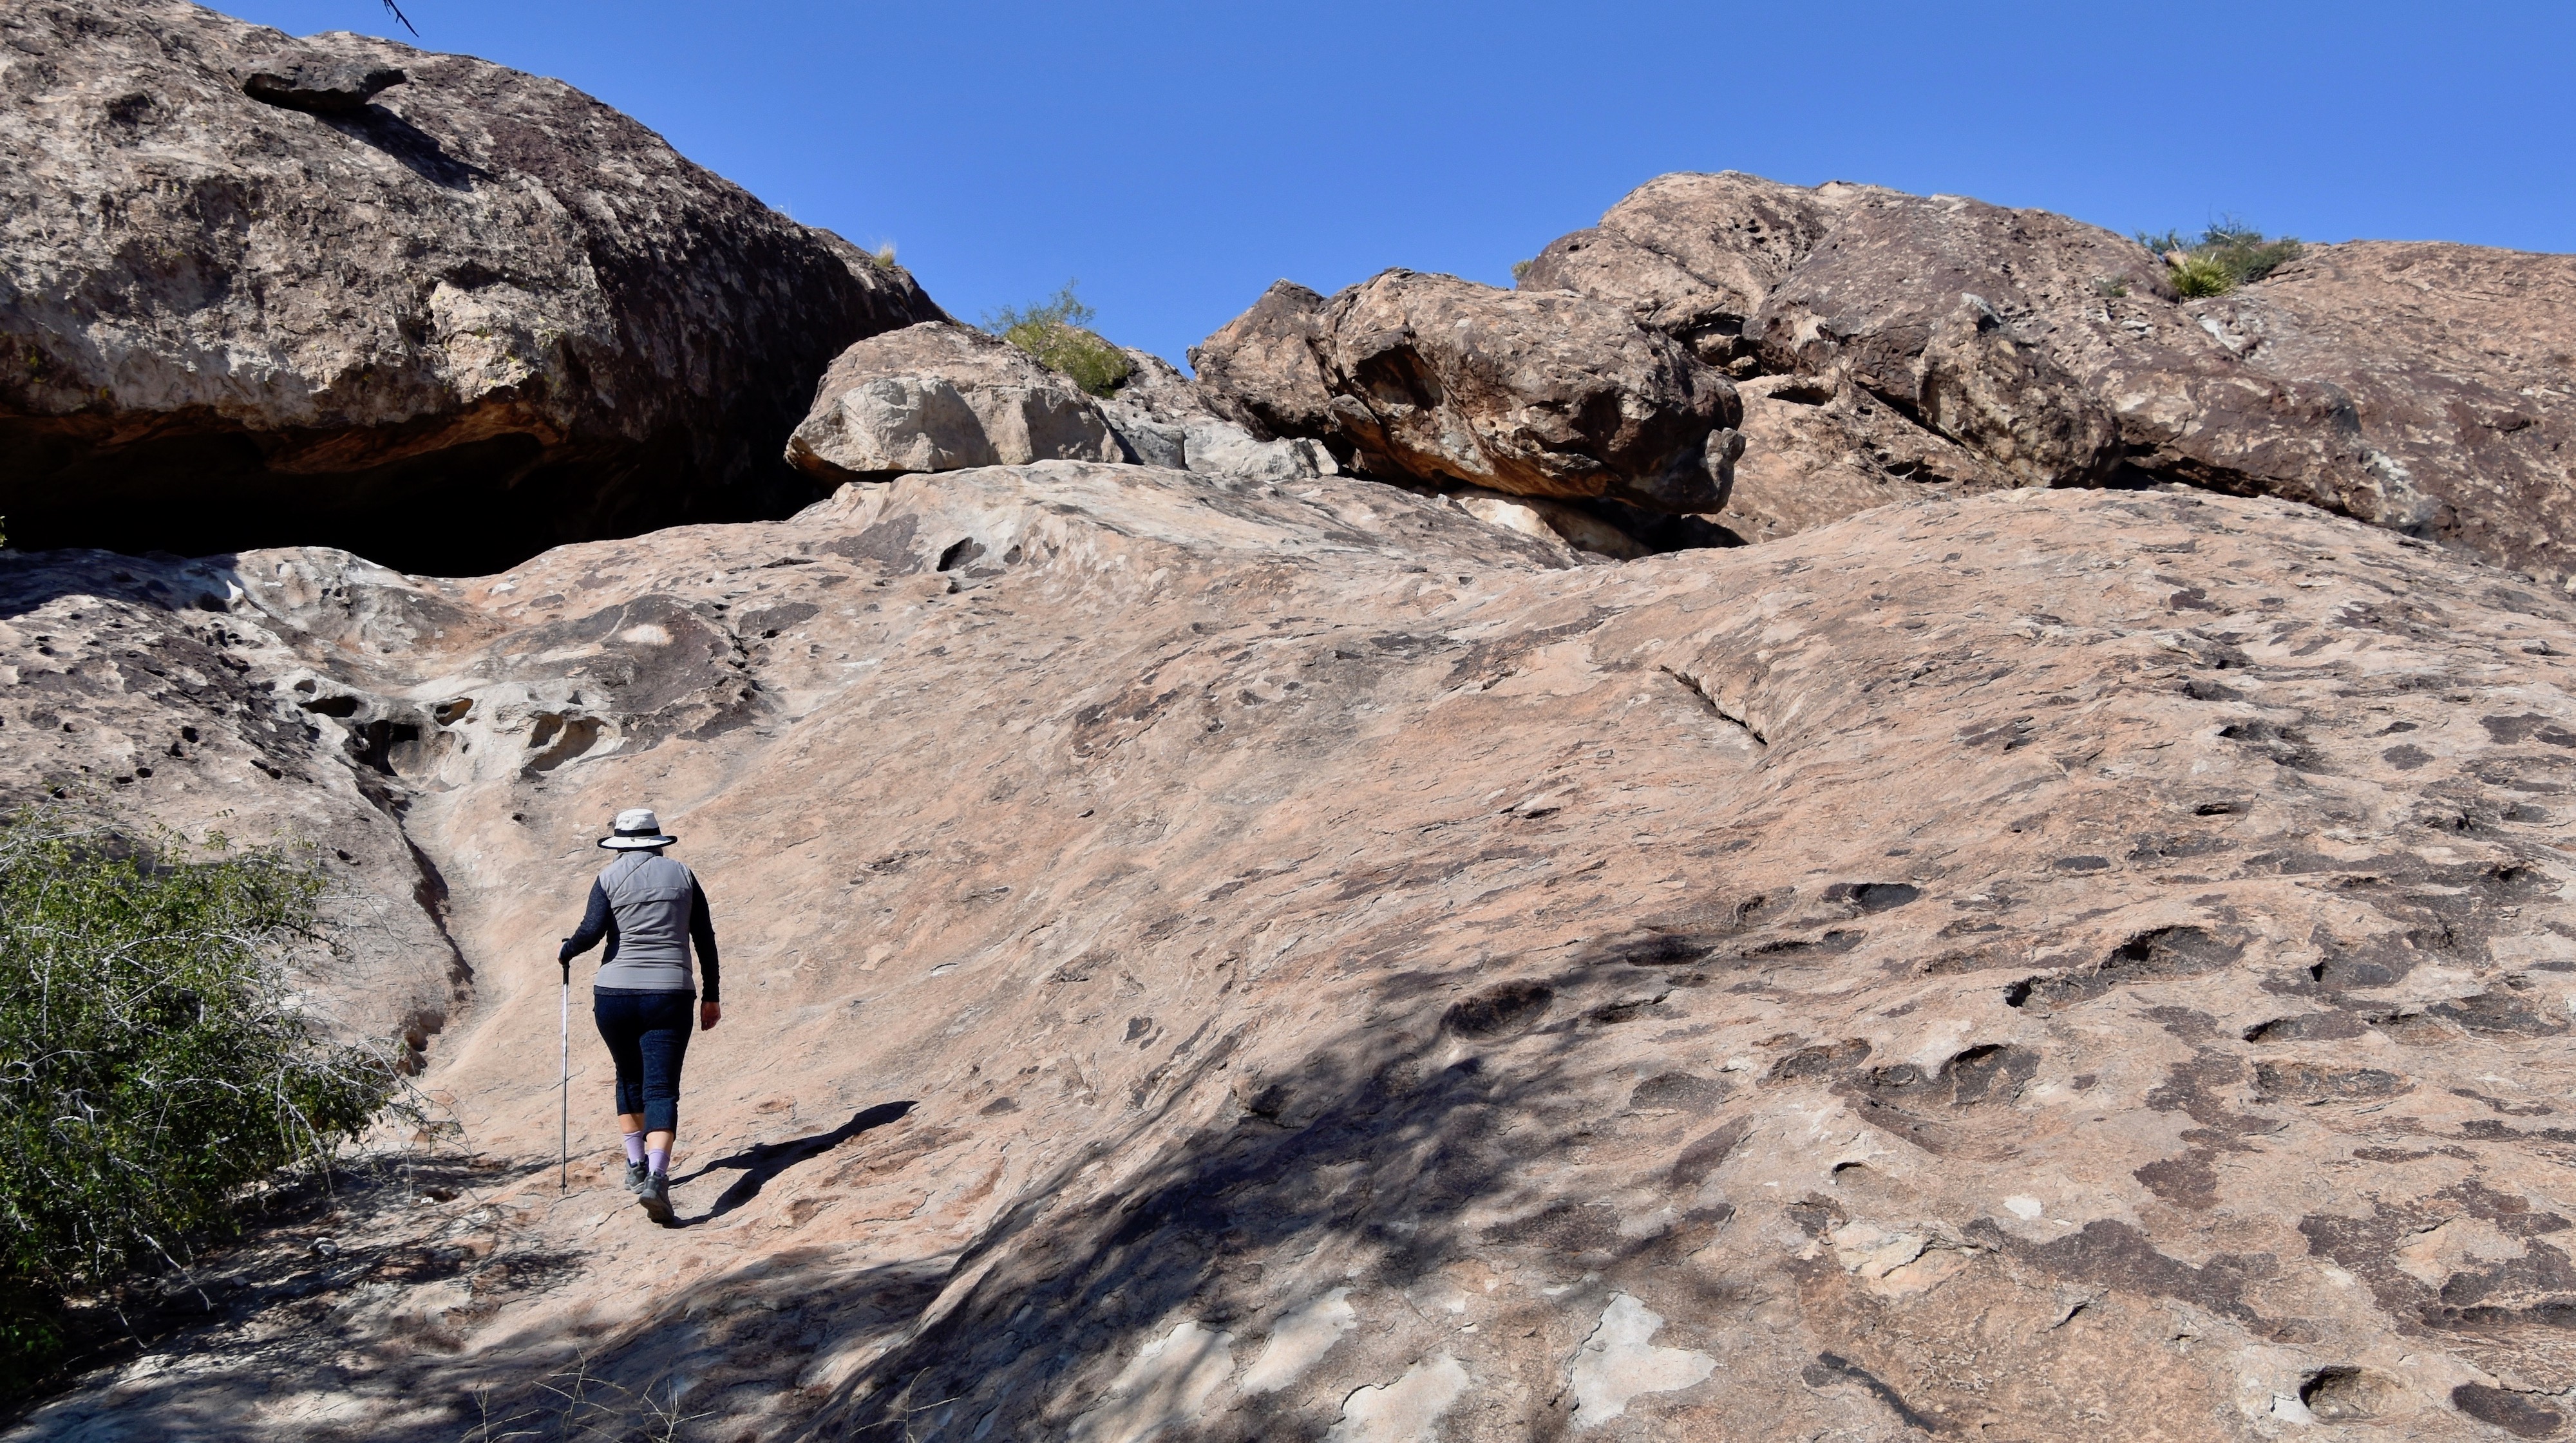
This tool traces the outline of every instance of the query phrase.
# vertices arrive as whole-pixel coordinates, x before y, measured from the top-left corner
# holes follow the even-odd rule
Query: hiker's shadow
[[[912,1100],[878,1104],[863,1110],[832,1131],[781,1142],[758,1144],[729,1156],[713,1160],[689,1175],[671,1180],[676,1185],[693,1181],[719,1169],[739,1169],[743,1175],[724,1191],[704,1215],[677,1220],[678,1227],[708,1223],[748,1203],[760,1193],[766,1183],[789,1168],[830,1151],[862,1133],[904,1118],[917,1104]]]

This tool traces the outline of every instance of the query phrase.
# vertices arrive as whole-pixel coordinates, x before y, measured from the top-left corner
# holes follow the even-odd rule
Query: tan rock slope
[[[407,581],[318,552],[250,553],[199,602],[160,572],[71,584],[11,622],[18,674],[121,675],[127,735],[198,724],[205,755],[126,786],[180,820],[211,798],[397,822],[442,877],[474,1004],[430,1046],[429,1085],[462,1128],[419,1173],[318,1204],[200,1278],[221,1314],[36,1413],[15,1438],[483,1438],[647,1426],[661,1408],[702,1437],[1191,1439],[2547,1437],[2570,1418],[2568,1100],[2576,922],[2565,901],[2575,611],[2498,570],[2290,503],[2174,492],[2024,491],[1881,510],[1762,546],[1597,565],[1374,482],[1251,480],[1062,462],[856,486],[798,518],[572,546],[475,582]],[[609,1179],[604,1061],[581,1050],[573,1192],[554,1191],[555,939],[569,925],[605,816],[657,804],[717,901],[729,1015],[693,1048],[676,1232],[653,1230]],[[124,669],[182,653],[200,692]],[[362,717],[429,721],[374,753]],[[38,720],[9,712],[12,764],[29,767]],[[245,776],[255,749],[314,778]]]
[[[349,34],[295,39],[178,1],[23,0],[0,14],[0,341],[0,510],[19,544],[207,552],[289,541],[349,545],[387,563],[462,572],[509,564],[551,544],[693,520],[785,515],[821,494],[779,458],[825,363],[856,338],[941,315],[910,277],[828,233],[799,226],[680,156],[641,124],[556,81]]]

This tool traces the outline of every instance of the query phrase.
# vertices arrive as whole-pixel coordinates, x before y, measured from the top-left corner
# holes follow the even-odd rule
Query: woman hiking
[[[682,1067],[690,1033],[692,1001],[699,1028],[712,1030],[720,1019],[718,950],[705,893],[688,867],[662,854],[677,838],[663,833],[653,810],[637,807],[617,814],[612,833],[596,845],[620,854],[594,882],[579,929],[562,943],[558,961],[568,970],[571,960],[605,939],[607,944],[594,984],[594,1018],[615,1063],[616,1101],[627,1163],[627,1185],[656,1224],[673,1222],[667,1171],[674,1140]],[[691,965],[692,943],[704,982],[703,1000],[694,996]]]

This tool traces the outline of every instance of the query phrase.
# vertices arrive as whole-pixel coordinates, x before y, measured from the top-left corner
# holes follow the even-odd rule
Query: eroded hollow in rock
[[[17,478],[1,488],[11,545],[28,550],[78,547],[202,556],[287,544],[334,546],[416,574],[473,575],[495,572],[557,544],[634,535],[669,525],[784,518],[819,498],[823,490],[741,435],[552,447],[522,431],[418,450],[424,439],[403,428],[341,431],[327,437],[249,431],[211,417],[161,417],[146,436],[130,440],[91,417],[0,417],[0,474]],[[325,470],[273,469],[270,457],[325,442],[350,465]]]

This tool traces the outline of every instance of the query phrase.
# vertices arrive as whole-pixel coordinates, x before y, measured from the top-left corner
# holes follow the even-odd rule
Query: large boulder
[[[826,483],[1042,460],[1119,461],[1125,455],[1097,405],[1069,379],[1046,368],[1006,341],[970,327],[938,320],[858,341],[836,357],[820,381],[807,415],[787,441],[787,460]]]
[[[1835,181],[1810,190],[1736,172],[1669,174],[1642,185],[1606,212],[1598,226],[1568,234],[1547,246],[1519,278],[1520,290],[1571,290],[1625,306],[1642,321],[1682,339],[1710,364],[1727,365],[1750,353],[1742,338],[1744,324],[1776,286],[1813,251],[1840,210],[1853,199],[1883,192]]]
[[[2132,241],[2052,213],[1838,184],[1807,191],[1733,174],[1667,176],[1640,188],[1590,229],[1553,243],[1522,279],[1525,289],[1562,289],[1619,305],[1742,375],[1766,371],[1856,388],[2018,485],[2133,484],[2162,480],[2301,501],[2557,578],[2576,574],[2576,531],[2563,452],[2576,426],[2560,358],[2576,346],[2576,259],[2439,244],[2356,243],[2314,247],[2264,280],[2218,298],[2179,297],[2159,259]],[[1907,479],[1960,472],[1895,461],[1836,488],[1847,499],[1903,493]],[[1828,416],[1839,438],[1801,437],[1811,455],[1887,450]],[[1845,503],[1822,495],[1789,507],[1825,519]]]
[[[816,494],[778,455],[825,363],[856,338],[940,314],[909,276],[827,233],[796,224],[683,158],[645,127],[558,81],[343,33],[298,40],[175,0],[41,0],[0,17],[0,339],[0,510],[21,545],[98,544],[199,554],[272,542],[333,542],[415,569],[484,570],[557,543],[684,521],[782,514]]]
[[[1443,275],[1389,270],[1328,300],[1283,283],[1191,353],[1203,383],[1237,412],[1275,433],[1321,438],[1368,473],[1553,498],[1606,498],[1669,514],[1709,511],[1721,505],[1740,440],[1732,429],[1741,412],[1731,384],[1666,335],[1636,322],[1618,308],[1566,293],[1514,293]]]
[[[2277,456],[2293,488],[2305,473],[2328,495],[2353,497],[2350,514],[2434,537],[2563,583],[2576,574],[2576,360],[2576,257],[2451,244],[2359,241],[2313,248],[2257,286],[2180,307],[2242,373],[2277,378],[2283,394],[2315,398],[2308,416],[2270,404],[2262,391],[2201,390],[2202,407],[2171,422],[2175,473],[2189,478],[2200,464],[2220,489],[2263,491]],[[2316,459],[2295,433],[2301,422],[2331,440],[2332,464]]]

